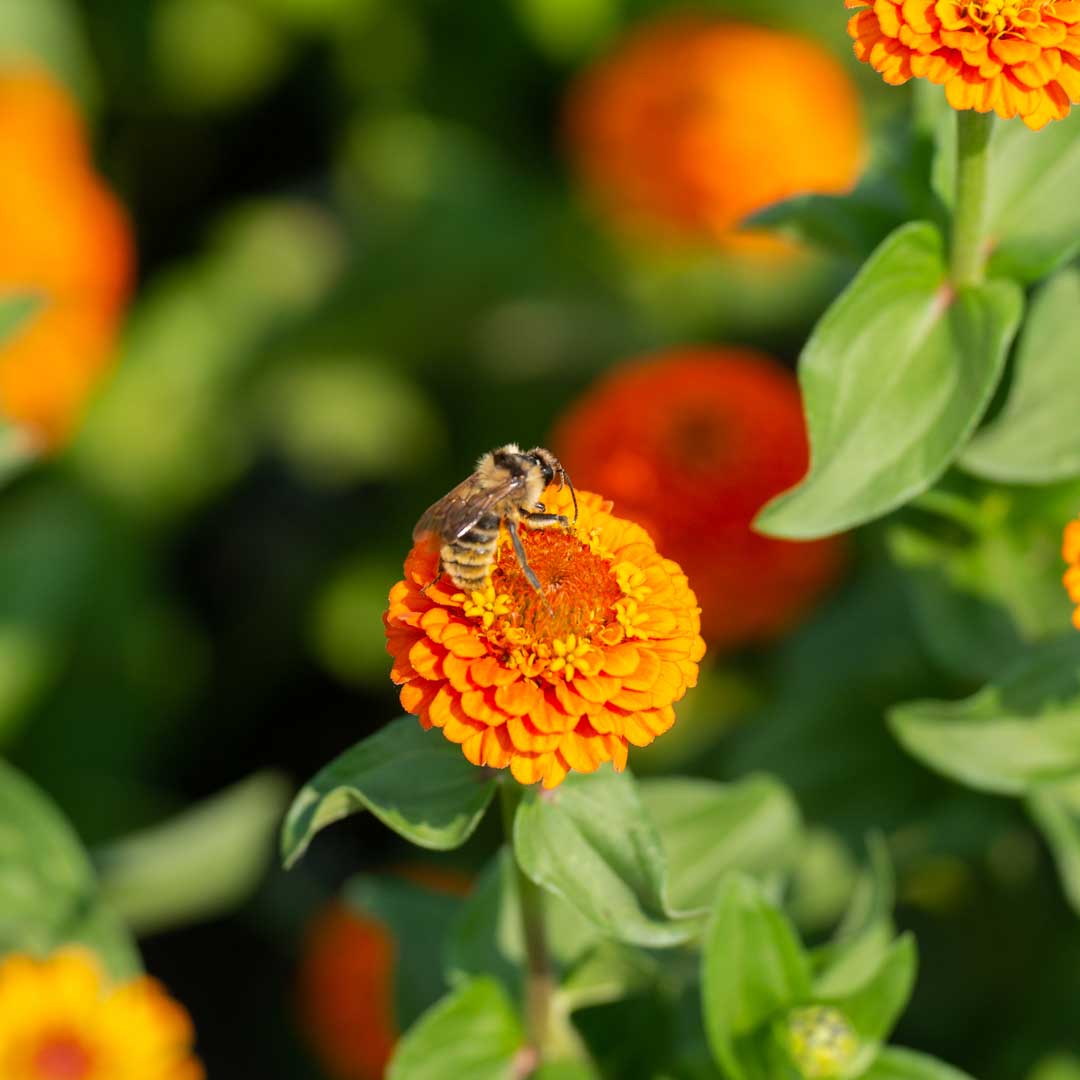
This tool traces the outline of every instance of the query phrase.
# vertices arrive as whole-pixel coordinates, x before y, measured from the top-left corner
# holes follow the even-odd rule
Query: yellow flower
[[[589,773],[608,761],[621,770],[626,764],[629,745],[645,746],[674,723],[674,705],[695,682],[704,648],[696,599],[678,565],[660,555],[642,527],[612,515],[611,504],[588,492],[578,492],[579,517],[573,529],[520,530],[529,563],[544,588],[541,597],[526,580],[504,529],[488,584],[467,597],[442,577],[435,581],[439,556],[419,542],[405,562],[405,579],[393,586],[385,619],[388,650],[394,659],[391,677],[399,685],[402,705],[427,728],[438,727],[474,764],[509,769],[521,784],[559,785],[570,769]],[[573,515],[570,491],[549,489],[543,500],[549,512]]]
[[[831,1080],[842,1075],[855,1059],[859,1048],[858,1040],[846,1017],[837,1009],[827,1006],[810,1006],[794,1009],[787,1015],[785,1024],[787,1048],[792,1060],[806,1080]]]
[[[4,1080],[204,1080],[204,1069],[192,1052],[194,1030],[186,1011],[152,978],[142,977],[120,985],[109,985],[93,953],[79,948],[67,948],[43,960],[15,953],[0,961],[0,1077]]]
[[[1064,533],[1062,554],[1064,559],[1069,565],[1064,575],[1064,584],[1071,600],[1075,604],[1080,605],[1080,520],[1069,522]],[[1073,624],[1080,630],[1080,606],[1073,614]]]
[[[848,31],[855,40],[855,55],[881,73],[886,82],[899,85],[916,76],[944,86],[949,104],[957,110],[993,111],[1006,120],[1018,116],[1034,130],[1068,115],[1072,103],[1080,102],[1080,0],[873,0],[845,0],[846,7],[862,9],[849,20]]]

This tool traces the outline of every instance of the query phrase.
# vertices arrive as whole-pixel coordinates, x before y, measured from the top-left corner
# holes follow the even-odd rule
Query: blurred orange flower
[[[186,1011],[166,994],[157,981],[145,976],[117,986],[109,986],[95,956],[85,949],[69,947],[44,960],[14,953],[0,962],[0,1076],[5,1080],[202,1080],[205,1071],[192,1053],[194,1030]]]
[[[45,74],[28,71],[0,73],[0,280],[0,296],[32,294],[40,298],[40,307],[12,339],[0,344],[0,417],[17,424],[38,444],[55,447],[68,436],[90,391],[111,360],[119,321],[132,284],[133,262],[132,232],[123,210],[93,171],[83,122],[68,94]]]
[[[1080,520],[1075,520],[1067,524],[1064,533],[1062,555],[1068,566],[1064,576],[1064,583],[1070,599],[1073,603],[1080,605]],[[1073,624],[1080,630],[1080,607],[1073,613]]]
[[[836,578],[843,562],[844,543],[834,538],[806,543],[775,540],[752,531],[750,521],[769,499],[800,481],[808,466],[808,449],[798,387],[794,376],[772,359],[742,348],[701,348],[675,349],[620,367],[599,381],[564,415],[553,437],[553,446],[573,478],[610,493],[620,509],[634,516],[685,569],[702,606],[703,634],[711,645],[730,647],[770,639],[792,626]]]
[[[853,187],[866,151],[856,91],[840,64],[810,40],[773,30],[682,15],[645,25],[621,44],[614,54],[585,73],[569,97],[565,116],[571,154],[586,183],[617,218],[626,222],[710,240],[732,241],[731,232],[743,218],[773,202],[804,192],[839,193]]]
[[[405,561],[405,579],[393,587],[385,620],[388,650],[394,658],[391,676],[401,687],[401,704],[427,728],[438,727],[474,764],[509,769],[520,783],[555,787],[571,769],[587,773],[610,761],[618,771],[626,765],[628,745],[645,746],[674,723],[674,705],[695,682],[704,645],[699,633],[699,607],[679,566],[660,556],[645,529],[611,514],[611,504],[595,494],[578,491],[579,516],[574,529],[520,530],[527,560],[544,588],[543,598],[527,582],[503,528],[487,588],[466,596],[445,575],[435,582],[439,555],[417,543]],[[573,515],[570,491],[550,488],[543,498],[549,512]]]
[[[1080,102],[1080,0],[873,0],[845,0],[846,7],[862,9],[849,20],[849,32],[855,40],[855,53],[893,84],[902,84],[914,76],[944,85],[949,105],[958,110],[994,111],[1007,120],[1019,115],[1030,128],[1038,130],[1052,120],[1067,117],[1072,103]]]
[[[400,1033],[394,1007],[396,947],[389,929],[384,923],[335,901],[322,910],[309,924],[303,944],[299,983],[300,1018],[326,1072],[337,1080],[380,1080]],[[435,892],[464,896],[472,882],[464,875],[423,864],[402,867],[397,873]]]

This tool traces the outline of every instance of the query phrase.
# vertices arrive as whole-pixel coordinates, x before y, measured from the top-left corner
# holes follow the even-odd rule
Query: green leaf
[[[52,803],[31,783],[0,758],[0,953],[17,950],[44,955],[68,943],[81,943],[97,951],[114,977],[123,978],[138,972],[140,963],[129,936],[110,910],[100,903],[90,862],[73,831]]]
[[[298,794],[285,819],[282,836],[282,852],[286,867],[291,867],[303,854],[315,834],[328,825],[354,813],[369,810],[401,836],[420,847],[445,851],[462,845],[477,827],[494,793],[494,782],[487,772],[467,762],[459,748],[436,731],[425,732],[414,717],[401,717],[344,753],[316,775]]]
[[[969,1075],[934,1058],[914,1051],[895,1047],[887,1047],[882,1049],[871,1068],[861,1076],[860,1080],[973,1080]]]
[[[492,1080],[513,1080],[515,1058],[524,1046],[525,1036],[519,1020],[502,988],[494,979],[480,978],[466,984],[445,997],[424,1014],[399,1043],[387,1071],[388,1080]]]
[[[863,972],[861,981],[856,985],[846,987],[842,993],[832,992],[819,981],[814,988],[815,999],[836,1006],[844,1013],[862,1040],[869,1042],[885,1042],[906,1006],[914,986],[917,968],[917,958],[915,941],[911,934],[905,934],[880,955],[875,966]]]
[[[1062,778],[1080,770],[1080,637],[1074,634],[1038,647],[1002,674],[1001,678],[967,699],[958,702],[920,701],[898,706],[888,714],[892,730],[903,746],[923,763],[960,782],[985,791],[1014,795],[1024,794],[1036,783]]]
[[[1055,1054],[1043,1059],[1028,1076],[1028,1080],[1080,1080],[1080,1059],[1068,1054]]]
[[[464,903],[459,897],[419,886],[407,880],[388,875],[357,875],[348,881],[344,890],[345,904],[359,913],[378,919],[390,929],[395,943],[394,981],[396,1019],[400,1029],[407,1028],[444,993],[447,987],[442,976],[440,958],[452,925]]]
[[[799,242],[820,248],[835,255],[840,255],[863,261],[881,241],[904,220],[903,214],[892,202],[871,189],[857,189],[849,195],[841,196],[803,194],[774,204],[756,213],[745,221],[746,226],[772,229]]]
[[[1040,784],[1033,786],[1026,799],[1027,809],[1046,838],[1054,857],[1066,896],[1076,912],[1080,914],[1080,776],[1058,783]]]
[[[1076,358],[1080,353],[1080,271],[1072,267],[1061,272],[1039,289],[1034,299],[1019,341],[1011,390],[1003,411],[992,423],[978,433],[960,456],[960,465],[974,474],[997,482],[1043,484],[1080,475],[1080,427],[1076,422],[1076,403],[1070,390],[1075,376]]]
[[[1075,196],[1080,184],[1080,115],[1074,114],[1035,133],[1021,123],[996,121],[990,151],[987,231],[993,249],[989,266],[991,273],[1029,283],[1041,279],[1069,259],[1080,247],[1080,203]],[[950,114],[938,131],[939,154],[935,162],[934,185],[947,203],[952,199],[955,170],[955,114]]]
[[[801,838],[801,823],[798,808],[786,787],[769,776],[754,776],[729,785],[701,779],[661,779],[639,782],[640,799],[659,831],[667,862],[670,903],[680,910],[691,910],[710,906],[721,878],[729,871],[741,870],[757,877],[791,867]]]
[[[838,532],[885,514],[932,486],[967,440],[987,406],[1000,377],[1008,346],[1021,316],[1022,294],[1014,284],[997,280],[952,293],[947,283],[943,239],[935,227],[926,223],[912,223],[899,228],[880,247],[820,321],[802,353],[799,370],[811,446],[811,470],[799,486],[771,501],[757,518],[756,527],[771,535],[802,540]]]
[[[6,294],[0,295],[0,346],[16,336],[41,307],[43,300],[39,294],[29,293]]]
[[[636,949],[613,942],[602,942],[572,971],[559,988],[556,1001],[568,1012],[618,1001],[647,991],[657,980],[661,972],[660,965],[649,955]]]
[[[632,778],[606,769],[590,776],[570,775],[556,791],[540,794],[531,791],[516,813],[513,846],[520,866],[533,881],[565,900],[609,936],[633,944],[664,948],[685,941],[695,931],[695,922],[671,912],[665,898],[665,861],[659,837],[640,800]]]
[[[289,786],[279,774],[260,773],[160,824],[113,843],[97,856],[102,896],[137,933],[150,933],[219,915],[239,905],[253,891],[272,860],[275,833],[288,800]]]
[[[732,874],[721,889],[706,930],[702,960],[704,1024],[715,1061],[734,1080],[741,1080],[754,1072],[741,1060],[740,1041],[780,1012],[808,1000],[811,989],[810,963],[789,921],[766,898],[759,884],[742,874]]]
[[[832,940],[815,950],[812,955],[815,970],[814,997],[839,999],[853,994],[873,978],[885,961],[893,943],[894,929],[892,915],[895,893],[894,875],[884,838],[872,834],[868,842],[870,865],[861,872],[846,913]]]

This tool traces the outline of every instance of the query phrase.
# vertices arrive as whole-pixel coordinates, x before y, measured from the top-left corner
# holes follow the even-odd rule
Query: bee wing
[[[474,474],[435,503],[422,515],[413,531],[413,541],[419,541],[426,537],[435,537],[441,540],[453,540],[463,535],[487,512],[516,490],[524,485],[524,477],[507,477],[506,482],[493,487],[479,488]]]

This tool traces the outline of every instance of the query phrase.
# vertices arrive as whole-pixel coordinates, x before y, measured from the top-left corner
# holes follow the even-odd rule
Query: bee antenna
[[[578,506],[575,489],[573,484],[565,470],[562,470],[562,476],[570,490],[574,508],[574,515],[573,522],[576,524],[578,517]]]

